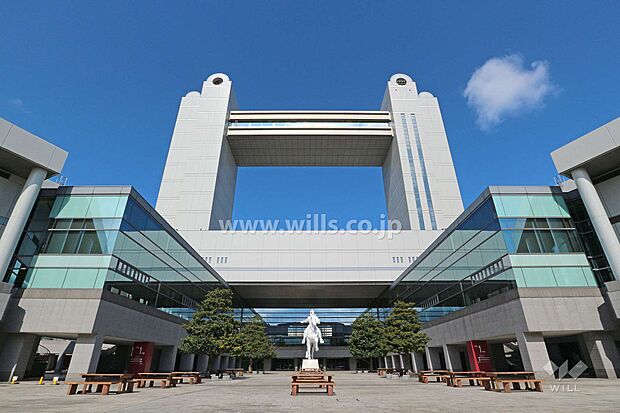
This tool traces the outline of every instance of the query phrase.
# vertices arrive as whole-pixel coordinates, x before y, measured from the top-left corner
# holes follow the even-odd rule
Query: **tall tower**
[[[389,219],[399,219],[403,224],[403,229],[422,230],[436,230],[446,228],[463,210],[462,200],[438,102],[434,96],[427,92],[418,93],[416,83],[406,74],[395,74],[390,78],[385,93],[381,109],[391,112],[394,137],[383,166],[384,186]]]
[[[230,111],[236,109],[236,101],[232,89],[232,83],[226,74],[217,73],[210,76],[203,84],[201,92],[192,91],[182,98],[179,109],[157,201],[156,208],[174,228],[182,232],[186,231],[214,229],[220,219],[224,220],[231,219],[236,181],[237,166],[226,137],[228,119]]]

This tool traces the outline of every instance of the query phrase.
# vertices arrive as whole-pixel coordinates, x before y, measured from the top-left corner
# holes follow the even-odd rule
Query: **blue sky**
[[[180,99],[189,90],[199,90],[202,80],[218,70],[230,74],[241,109],[378,109],[388,77],[397,71],[411,74],[421,91],[428,90],[439,98],[465,205],[490,184],[552,184],[555,171],[548,152],[620,115],[620,27],[617,21],[620,5],[617,1],[557,1],[481,2],[375,1],[241,2],[36,1],[5,1],[0,16],[0,116],[70,151],[65,171],[69,184],[132,184],[154,204]],[[303,218],[306,212],[325,212],[338,219],[376,217],[385,210],[380,169],[260,169],[240,170],[235,211],[237,217]],[[493,85],[507,93],[506,100],[490,98],[483,85]],[[511,91],[506,79],[527,87]],[[536,91],[537,95],[521,95],[524,89]]]

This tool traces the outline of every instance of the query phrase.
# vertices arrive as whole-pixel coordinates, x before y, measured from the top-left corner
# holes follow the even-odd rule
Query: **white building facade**
[[[181,101],[157,202],[156,209],[229,283],[279,285],[283,288],[315,283],[341,285],[355,297],[361,295],[361,290],[350,290],[351,282],[362,288],[378,284],[377,289],[368,289],[368,297],[375,295],[388,283],[393,281],[464,209],[437,99],[427,92],[418,93],[416,84],[408,75],[396,74],[388,81],[380,111],[243,111],[238,109],[230,78],[223,74],[213,74],[205,81],[201,91],[189,92]],[[400,230],[383,237],[358,231],[225,231],[221,225],[232,220],[237,169],[244,166],[373,166],[382,168],[389,227]]]

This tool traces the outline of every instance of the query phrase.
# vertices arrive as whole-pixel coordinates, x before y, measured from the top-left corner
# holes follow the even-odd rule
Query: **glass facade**
[[[64,187],[59,190],[43,190],[19,246],[13,266],[3,279],[22,288],[99,288],[185,318],[191,315],[195,307],[209,289],[225,286],[223,282],[209,266],[165,222],[131,187],[105,193],[105,188],[78,188]]]
[[[379,128],[383,129],[390,128],[390,123],[386,122],[346,122],[322,121],[318,120],[313,122],[305,121],[288,121],[284,122],[276,121],[257,121],[247,122],[233,121],[229,122],[229,128],[246,128],[250,127],[255,128],[272,128],[276,127],[299,128],[317,128],[326,129],[351,128]]]
[[[428,321],[514,288],[535,287],[584,287],[597,285],[562,195],[550,189],[548,193],[525,194],[485,192],[473,208],[468,208],[458,220],[440,236],[420,258],[416,260],[379,300],[378,307],[384,308],[394,301],[400,299],[417,303],[422,321]]]
[[[577,190],[566,194],[567,204],[574,222],[577,233],[584,247],[585,252],[595,276],[599,286],[603,286],[605,282],[613,281],[615,279],[596,233],[582,201]]]

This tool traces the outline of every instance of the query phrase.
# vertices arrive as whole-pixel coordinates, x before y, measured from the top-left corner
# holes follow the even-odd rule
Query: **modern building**
[[[472,369],[495,370],[525,369],[543,376],[549,374],[550,362],[560,365],[568,360],[571,369],[580,361],[593,368],[588,373],[614,378],[620,361],[615,342],[620,332],[592,271],[560,188],[556,187],[489,187],[465,211],[390,288],[378,303],[377,309],[388,308],[394,300],[403,300],[417,303],[425,332],[431,337],[425,354],[413,354],[418,368],[466,370]]]
[[[388,81],[380,111],[269,111],[239,110],[230,78],[220,73],[212,75],[203,83],[201,91],[190,91],[181,101],[155,209],[254,307],[274,306],[291,307],[314,305],[324,307],[337,306],[364,307],[395,279],[464,209],[437,99],[427,91],[419,93],[415,82],[408,75],[396,74]],[[402,231],[383,238],[357,231],[331,233],[319,224],[300,231],[289,228],[279,231],[240,231],[232,219],[237,169],[246,166],[369,166],[382,168],[388,220]]]
[[[573,180],[551,187],[490,187],[464,210],[437,99],[427,92],[418,93],[416,84],[408,75],[396,74],[388,81],[380,111],[239,111],[229,77],[218,73],[207,78],[200,92],[189,92],[181,102],[155,209],[131,187],[70,187],[45,180],[59,174],[68,153],[3,120],[0,125],[0,380],[12,375],[24,377],[43,371],[69,377],[89,371],[206,370],[207,356],[177,353],[178,346],[185,333],[183,326],[207,291],[217,287],[233,289],[237,316],[261,314],[279,355],[263,364],[263,369],[295,369],[306,351],[300,344],[307,309],[316,308],[325,343],[317,355],[323,368],[354,369],[358,363],[346,347],[353,320],[364,311],[385,318],[395,300],[415,302],[430,340],[424,353],[412,353],[413,369],[431,368],[516,370],[527,369],[546,377],[566,361],[573,374],[612,378],[620,375],[620,287],[618,266],[620,225],[620,122],[619,118],[551,154],[560,173]],[[382,168],[387,210],[386,225],[379,233],[355,227],[335,232],[313,216],[301,227],[242,227],[232,217],[237,169],[246,166],[365,166]],[[214,361],[214,368],[239,366],[242,361],[224,354]],[[393,354],[373,364],[403,366],[403,355]]]
[[[175,367],[178,345],[186,334],[182,324],[191,316],[197,304],[210,289],[228,286],[219,276],[154,210],[132,187],[64,187],[57,189],[43,189],[29,219],[11,266],[3,281],[14,288],[2,324],[3,343],[0,353],[0,374],[6,377],[16,363],[19,369],[13,373],[22,377],[30,366],[22,360],[30,360],[42,337],[62,338],[75,341],[68,366],[67,377],[97,369],[103,343],[129,348],[141,345],[148,356],[151,368],[169,370]],[[196,363],[206,365],[206,356],[202,356],[200,362],[191,355],[184,355],[190,368]]]

